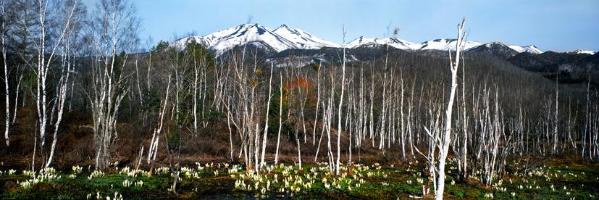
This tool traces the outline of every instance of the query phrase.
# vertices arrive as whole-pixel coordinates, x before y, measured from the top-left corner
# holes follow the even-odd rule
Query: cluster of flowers
[[[503,185],[503,179],[500,179],[500,180],[493,184],[492,185],[493,188],[498,191],[503,192],[507,192],[507,188],[504,186]]]
[[[242,169],[240,165],[231,165],[227,163],[210,163],[202,164],[196,161],[196,168],[182,167],[178,172],[182,178],[189,179],[200,179],[206,177],[216,177],[220,175],[225,175],[234,173],[238,173]],[[166,169],[160,167],[157,171],[160,173],[166,174],[170,171],[167,167]],[[177,171],[172,171],[171,176],[176,177]]]
[[[73,166],[72,165],[72,170],[73,174],[78,174],[82,173],[83,169],[83,168],[77,165]]]
[[[16,170],[12,169],[11,169],[4,171],[0,170],[0,176],[3,175],[7,175],[9,176],[14,175],[16,174]]]
[[[31,188],[35,185],[39,183],[46,182],[51,182],[57,180],[61,178],[61,176],[57,174],[55,169],[53,168],[44,168],[39,171],[39,173],[36,173],[32,171],[27,170],[23,172],[23,175],[30,178],[22,182],[18,182],[18,183],[22,188],[26,190]]]
[[[91,180],[95,178],[104,176],[104,172],[98,170],[94,170],[88,177],[88,180]]]
[[[170,168],[166,167],[159,167],[161,168],[157,168],[155,171],[156,174],[159,175],[169,175],[170,173]]]
[[[120,174],[125,175],[129,177],[135,178],[139,176],[150,176],[150,173],[146,171],[137,169],[131,169],[128,167],[123,167],[119,172]]]
[[[108,195],[104,197],[100,192],[96,192],[95,197],[95,199],[100,200],[122,200],[124,199],[122,195],[118,192],[114,192],[114,194],[108,194]],[[95,196],[91,193],[90,193],[88,194],[87,195],[87,199],[93,199],[94,197]]]
[[[128,179],[125,179],[122,184],[123,186],[123,187],[127,188],[131,186],[132,185],[134,185],[136,187],[141,187],[139,188],[143,187],[144,182],[142,181],[144,180],[139,180],[134,183]]]
[[[238,174],[231,174],[231,177],[236,178],[235,187],[237,190],[258,192],[262,195],[272,192],[287,193],[296,193],[306,189],[311,189],[315,181],[311,175],[310,174],[304,175],[299,172],[300,171],[292,166],[286,166],[282,164],[278,165],[273,165],[264,167],[264,173],[259,173],[251,170]]]
[[[332,173],[327,163],[320,163],[316,166],[308,166],[302,169],[293,166],[281,164],[277,165],[271,165],[263,167],[263,171],[258,172],[250,171],[239,174],[231,173],[231,177],[236,179],[235,186],[237,190],[252,192],[262,195],[269,193],[279,193],[292,195],[317,189],[352,191],[353,189],[361,187],[366,183],[365,179],[377,177],[380,178],[387,178],[388,174],[383,170],[379,164],[375,164],[371,166],[366,165],[340,166],[338,176]]]

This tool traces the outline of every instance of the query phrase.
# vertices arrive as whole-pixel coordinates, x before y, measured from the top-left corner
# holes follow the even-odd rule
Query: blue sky
[[[501,41],[512,44],[526,45],[533,44],[544,50],[567,51],[577,49],[585,49],[599,51],[599,0],[442,0],[305,0],[133,0],[143,24],[143,29],[140,37],[144,40],[150,36],[154,42],[161,40],[172,40],[175,36],[193,33],[203,35],[247,22],[250,17],[252,23],[258,23],[273,28],[283,24],[304,30],[326,40],[342,43],[342,25],[347,29],[347,42],[362,35],[369,37],[380,37],[388,35],[387,27],[400,27],[399,38],[414,42],[420,42],[431,39],[455,37],[457,24],[462,17],[466,17],[469,39],[482,42]],[[86,4],[93,6],[97,0],[83,0]]]

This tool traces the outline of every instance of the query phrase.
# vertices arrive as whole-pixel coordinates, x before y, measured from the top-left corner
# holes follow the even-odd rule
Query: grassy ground
[[[422,163],[413,163],[400,166],[374,164],[370,165],[357,165],[342,167],[338,176],[330,173],[326,164],[304,165],[302,170],[296,166],[284,165],[271,165],[259,174],[248,172],[239,165],[219,164],[198,164],[194,166],[184,167],[180,169],[159,168],[151,172],[126,168],[114,168],[105,172],[96,172],[76,166],[71,170],[59,172],[52,169],[47,169],[37,173],[29,171],[5,170],[0,173],[1,199],[168,199],[176,198],[183,199],[251,199],[257,198],[278,199],[403,199],[424,197],[429,199],[433,194],[423,195],[423,185],[431,184],[428,179]],[[583,163],[546,162],[533,166],[519,162],[509,162],[506,174],[489,186],[482,185],[476,176],[462,182],[456,179],[457,170],[454,165],[449,167],[445,195],[447,199],[599,199],[599,168],[597,164]],[[171,187],[178,173],[179,177],[175,191]]]

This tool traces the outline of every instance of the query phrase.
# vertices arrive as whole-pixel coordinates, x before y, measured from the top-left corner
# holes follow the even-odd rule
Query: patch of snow
[[[509,45],[508,47],[514,50],[519,53],[526,52],[533,54],[540,54],[544,52],[542,51],[535,46],[533,45],[523,46],[513,45]]]
[[[319,49],[325,47],[341,48],[342,45],[327,41],[312,35],[302,30],[290,27],[284,24],[275,29],[271,29],[257,24],[243,24],[203,36],[193,36],[182,38],[173,42],[171,45],[182,50],[188,43],[194,41],[205,46],[209,49],[215,52],[217,56],[237,46],[248,44],[253,44],[261,48],[265,48],[280,52],[287,49]],[[360,37],[346,44],[346,48],[371,47],[376,47],[388,45],[394,48],[405,50],[440,50],[445,51],[456,48],[456,39],[439,39],[431,40],[420,43],[415,43],[396,38],[372,38]],[[465,41],[464,50],[468,50],[483,45],[489,47],[494,43],[504,45],[520,53],[525,52],[536,54],[544,53],[534,45],[525,46],[513,45],[507,45],[497,42],[483,44],[475,41]],[[578,50],[573,53],[586,54],[595,54],[593,51]]]
[[[178,49],[184,49],[187,45],[188,44],[194,42],[207,46],[208,46],[208,42],[201,36],[192,36],[188,37],[182,38],[181,39],[174,41],[171,45]]]
[[[278,52],[291,48],[296,48],[296,46],[290,41],[272,32],[265,27],[255,24],[244,24],[238,26],[204,36],[204,37],[208,42],[208,46],[213,50],[215,50],[217,55],[221,54],[225,51],[234,48],[235,46],[242,45],[252,42],[262,42]]]
[[[243,24],[237,26],[203,36],[194,36],[180,39],[175,41],[174,45],[179,48],[184,48],[185,44],[191,41],[195,41],[206,46],[210,49],[216,52],[216,55],[220,55],[226,51],[240,45],[253,44],[261,46],[265,46],[265,48],[271,48],[278,52],[292,48],[297,48],[295,44],[287,39],[274,33],[269,29],[258,24]]]
[[[583,50],[577,49],[579,50],[576,50],[570,53],[581,54],[594,55],[596,52],[589,50]]]
[[[405,50],[416,50],[420,48],[422,46],[419,44],[413,43],[408,41],[396,38],[365,38],[362,36],[350,42],[347,46],[348,48],[369,47],[376,47],[386,45],[388,45],[395,48]]]
[[[284,24],[272,31],[272,32],[292,42],[296,48],[305,49],[319,49],[325,47],[333,47],[337,48],[342,46],[335,43],[321,39],[310,34],[302,30],[290,27]]]
[[[419,49],[424,50],[439,50],[446,51],[451,49],[452,50],[456,48],[457,39],[436,39],[434,40],[426,41],[422,43],[422,47]],[[465,41],[463,50],[468,50],[479,46],[483,44],[482,43],[474,41]]]

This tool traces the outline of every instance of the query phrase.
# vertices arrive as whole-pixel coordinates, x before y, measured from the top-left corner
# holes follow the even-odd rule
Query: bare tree
[[[166,88],[166,92],[165,97],[162,104],[162,108],[159,113],[159,122],[158,127],[154,129],[151,141],[150,142],[150,146],[148,149],[147,164],[151,165],[150,166],[150,170],[152,170],[153,169],[156,158],[158,151],[159,142],[163,127],[164,117],[167,110],[166,110],[169,100],[170,84],[171,80],[171,76],[169,75]]]
[[[279,123],[277,134],[277,139],[275,157],[275,161],[274,159],[275,164],[278,164],[278,157],[279,153],[280,139],[282,127],[282,119],[283,109],[282,111],[283,103],[283,79],[282,72],[280,72],[279,80],[280,78],[279,90],[280,94],[279,99],[279,120],[278,125]]]
[[[342,69],[342,76],[340,84],[341,84],[341,91],[339,105],[337,109],[338,109],[337,130],[337,154],[335,168],[335,174],[339,174],[340,160],[341,152],[340,154],[341,149],[340,144],[341,146],[341,138],[342,126],[341,128],[342,114],[343,101],[344,93],[345,81],[346,59],[346,51],[345,46],[346,46],[344,43],[343,47]],[[345,39],[346,33],[345,28],[344,26],[342,30],[343,38],[343,44],[344,42],[345,44]]]
[[[320,106],[319,107],[320,101],[321,92],[320,89],[320,73],[322,65],[322,61],[321,63],[320,61],[316,69],[317,73],[317,97],[315,113],[313,127],[312,140],[313,138],[312,145],[315,145],[316,131],[318,119],[318,115]]]
[[[125,83],[127,75],[124,69],[127,64],[127,54],[119,56],[118,52],[123,52],[132,48],[137,42],[137,33],[139,24],[139,20],[135,15],[135,9],[129,0],[102,0],[98,3],[94,27],[95,33],[95,47],[100,63],[94,63],[92,75],[93,79],[92,87],[89,96],[92,108],[92,113],[94,125],[94,137],[96,153],[95,159],[96,169],[102,169],[106,167],[110,158],[110,150],[113,138],[117,134],[116,126],[119,107],[128,90]]]
[[[558,149],[557,150],[558,144],[558,136],[559,116],[559,73],[560,73],[558,68],[558,71],[556,72],[555,89],[555,106],[553,122],[554,122],[553,137],[553,148],[552,153],[555,154],[557,153]]]
[[[265,157],[266,145],[267,145],[268,125],[269,115],[270,105],[272,94],[271,96],[272,86],[272,75],[274,66],[275,65],[271,63],[269,81],[268,91],[268,95],[265,118],[265,127],[263,133],[262,149],[261,156],[261,166],[265,166],[265,160],[264,162]]]
[[[457,72],[460,61],[461,52],[463,48],[463,41],[465,33],[464,30],[464,26],[465,18],[458,26],[458,35],[456,44],[455,55],[453,59],[451,55],[451,51],[449,51],[450,62],[451,80],[449,99],[447,105],[445,112],[445,124],[443,128],[443,133],[431,139],[435,141],[437,148],[439,148],[438,162],[436,168],[437,174],[438,172],[437,182],[435,190],[435,198],[439,200],[444,198],[443,197],[445,181],[445,169],[449,148],[451,141],[452,122],[453,106],[455,97],[455,93],[458,86],[457,79]]]
[[[58,132],[63,116],[65,103],[67,100],[67,92],[71,79],[71,74],[74,68],[74,64],[73,61],[77,55],[72,47],[79,39],[81,29],[83,25],[86,12],[80,0],[68,0],[60,7],[62,18],[61,20],[64,25],[64,35],[62,41],[62,47],[61,51],[62,55],[62,68],[60,72],[60,77],[56,86],[56,94],[54,98],[54,103],[52,106],[51,119],[56,118],[54,122],[53,138],[48,159],[46,163],[45,167],[49,167],[51,165],[55,150],[58,138]]]
[[[10,142],[9,138],[10,124],[10,120],[11,116],[10,111],[10,99],[9,78],[9,74],[7,56],[6,50],[7,43],[6,39],[7,29],[7,24],[8,22],[6,10],[7,4],[6,0],[0,0],[0,17],[1,17],[0,21],[1,25],[0,34],[2,56],[3,60],[2,59],[4,69],[4,73],[5,95],[5,130],[4,134],[6,146],[9,146]]]
[[[55,1],[38,0],[36,3],[37,8],[38,22],[37,26],[40,31],[37,43],[37,60],[35,69],[36,81],[36,91],[35,95],[39,135],[40,149],[44,150],[46,139],[46,135],[48,127],[53,125],[54,131],[53,145],[51,146],[49,160],[44,164],[47,168],[51,163],[57,138],[57,133],[62,117],[66,92],[69,76],[70,65],[67,61],[69,46],[69,42],[72,42],[71,33],[73,33],[75,13],[79,13],[82,8],[78,1],[69,1],[62,5]],[[47,87],[50,87],[48,77],[51,72],[53,62],[57,53],[63,53],[62,66],[64,67],[59,71],[60,77],[58,83],[56,96],[49,96]],[[51,10],[63,8],[62,17],[51,16],[48,10],[49,6]],[[54,31],[58,34],[57,38],[49,38]],[[35,158],[37,145],[34,148],[33,158]],[[35,165],[35,159],[32,158],[32,169]],[[54,23],[58,24],[54,30]],[[53,120],[56,112],[56,120]],[[62,52],[60,47],[64,47]],[[37,143],[37,136],[35,142]]]

